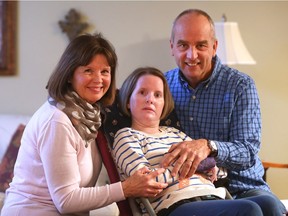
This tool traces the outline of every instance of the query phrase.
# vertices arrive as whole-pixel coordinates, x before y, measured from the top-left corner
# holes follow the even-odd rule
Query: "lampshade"
[[[216,22],[215,25],[216,38],[218,39],[218,43],[217,54],[219,58],[220,58],[223,64],[231,65],[236,64],[256,64],[256,62],[250,54],[245,45],[243,41],[238,27],[238,23],[234,22]]]

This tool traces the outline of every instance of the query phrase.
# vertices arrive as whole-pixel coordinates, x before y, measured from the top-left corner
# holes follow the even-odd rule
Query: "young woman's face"
[[[159,77],[152,75],[148,74],[140,77],[138,80],[134,90],[131,95],[128,107],[130,110],[132,118],[132,125],[136,123],[137,124],[148,126],[159,125],[161,115],[163,110],[164,104],[164,88],[163,81]]]
[[[96,102],[102,98],[108,90],[111,83],[111,69],[105,56],[100,54],[98,54],[93,58],[89,64],[85,66],[81,66],[77,67],[74,73],[71,81],[73,89],[78,93],[81,98],[92,104]]]

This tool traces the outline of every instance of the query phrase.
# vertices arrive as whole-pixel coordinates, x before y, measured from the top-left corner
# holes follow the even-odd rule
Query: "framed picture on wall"
[[[16,40],[17,36],[16,31],[17,24],[16,22],[17,16],[16,18],[17,2],[15,1],[0,1],[0,75],[2,76],[11,75],[15,75],[16,73],[16,62],[17,58],[16,51]]]

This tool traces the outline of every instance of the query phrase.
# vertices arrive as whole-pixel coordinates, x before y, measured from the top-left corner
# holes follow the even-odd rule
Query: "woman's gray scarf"
[[[95,103],[92,105],[86,101],[81,98],[75,91],[71,91],[64,96],[66,100],[64,101],[56,101],[50,97],[48,98],[48,102],[64,112],[68,116],[72,123],[75,128],[79,134],[86,143],[85,147],[88,147],[88,144],[95,140],[96,136],[97,138],[98,129],[101,125],[101,120],[100,109],[99,105]]]

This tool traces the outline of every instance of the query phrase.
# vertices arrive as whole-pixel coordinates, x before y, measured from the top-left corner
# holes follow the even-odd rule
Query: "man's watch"
[[[215,142],[210,140],[207,140],[207,144],[211,152],[210,152],[209,156],[212,157],[216,157],[218,153],[218,150],[217,146]]]

